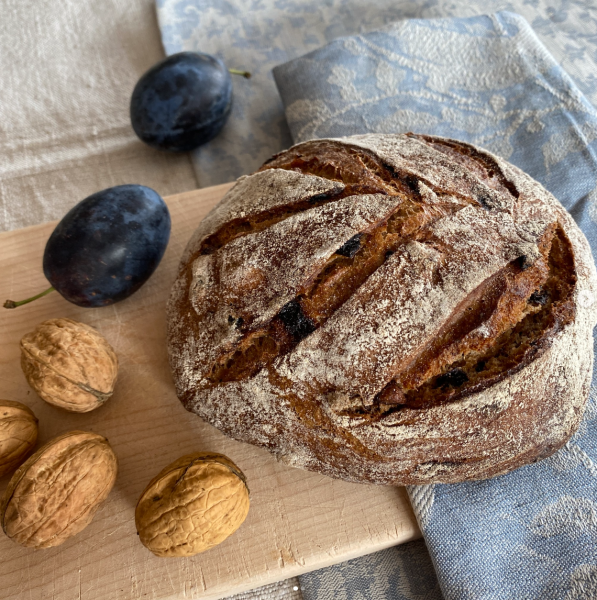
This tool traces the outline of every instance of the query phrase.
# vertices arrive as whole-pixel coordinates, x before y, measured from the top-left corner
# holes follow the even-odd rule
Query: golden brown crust
[[[582,416],[592,364],[591,332],[597,318],[595,270],[587,241],[560,204],[535,181],[505,161],[471,145],[432,136],[373,134],[335,140],[318,140],[300,144],[272,158],[257,174],[241,179],[194,236],[186,250],[169,303],[169,353],[179,396],[184,405],[233,437],[267,447],[286,463],[350,480],[378,483],[412,483],[449,482],[490,477],[551,454],[571,436]],[[276,188],[276,200],[260,201],[264,181]],[[251,207],[242,227],[234,206]]]

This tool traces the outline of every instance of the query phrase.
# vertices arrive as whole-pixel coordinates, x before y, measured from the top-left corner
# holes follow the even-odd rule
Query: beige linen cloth
[[[62,217],[69,208],[91,193],[117,184],[138,183],[146,185],[165,195],[198,187],[188,156],[167,154],[154,151],[137,140],[130,126],[128,111],[130,95],[138,77],[163,55],[152,0],[65,0],[61,2],[45,0],[0,0],[0,230],[10,230]]]
[[[153,0],[0,0],[0,232],[61,218],[73,205],[88,195],[107,187],[127,183],[139,183],[153,188],[164,196],[199,187],[189,156],[160,153],[139,142],[130,126],[128,108],[131,91],[141,74],[164,56],[156,20]],[[234,600],[301,600],[297,579],[292,579],[234,596]]]

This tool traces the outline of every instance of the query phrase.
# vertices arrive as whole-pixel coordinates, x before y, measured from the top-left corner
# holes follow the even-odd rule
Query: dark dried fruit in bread
[[[459,481],[493,476],[554,453],[577,429],[587,399],[592,360],[592,328],[597,320],[597,304],[579,301],[579,294],[595,298],[597,279],[588,243],[567,213],[547,191],[516,167],[481,149],[456,141],[424,135],[370,135],[302,143],[273,157],[258,172],[239,181],[197,229],[185,252],[168,306],[169,354],[178,394],[184,405],[232,437],[268,448],[286,463],[352,481],[403,484]]]

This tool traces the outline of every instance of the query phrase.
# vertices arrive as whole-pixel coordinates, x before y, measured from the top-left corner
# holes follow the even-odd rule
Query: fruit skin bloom
[[[232,86],[230,74],[222,62],[211,55],[189,52],[182,52],[171,56],[155,65],[142,76],[136,85],[131,98],[130,109],[131,124],[136,134],[142,141],[156,149],[179,152],[190,151],[211,140],[220,132],[230,113],[232,102]]]
[[[154,272],[163,257],[170,237],[171,221],[167,206],[159,194],[152,189],[139,185],[123,185],[109,188],[91,195],[72,208],[58,224],[48,240],[44,253],[43,266],[44,274],[55,289],[68,301],[83,307],[95,307],[109,305],[127,298],[140,288]]]

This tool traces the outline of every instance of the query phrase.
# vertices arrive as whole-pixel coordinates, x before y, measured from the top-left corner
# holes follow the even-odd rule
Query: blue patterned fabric
[[[422,540],[417,540],[304,575],[299,578],[304,600],[442,600],[442,595],[430,557]]]
[[[543,183],[568,208],[588,237],[595,252],[597,239],[597,114],[587,99],[597,103],[597,8],[590,2],[558,0],[526,0],[512,3],[496,2],[490,8],[513,8],[526,16],[557,61],[546,51],[524,19],[510,13],[444,20],[419,20],[384,26],[380,31],[340,40],[275,70],[294,140],[371,131],[397,132],[409,130],[451,136],[482,145],[513,162]],[[446,599],[597,599],[597,392],[593,384],[586,414],[579,430],[566,447],[547,460],[492,480],[462,484],[412,487],[409,492]],[[255,79],[235,82],[235,109],[223,135],[193,157],[200,181],[205,185],[228,180],[254,169],[272,153],[289,145],[290,139],[268,69],[342,35],[366,31],[402,17],[471,15],[487,9],[487,3],[476,0],[465,3],[437,0],[423,3],[377,0],[226,0],[158,0],[158,11],[166,52],[196,49],[218,54],[230,65],[255,70]],[[304,600],[348,599],[377,600],[427,597],[412,557],[423,548],[420,542],[394,554],[394,561],[379,553],[301,577]],[[576,87],[558,63],[574,76]],[[436,583],[425,577],[432,590]]]
[[[325,47],[273,70],[284,103],[292,134],[296,141],[369,132],[424,132],[461,139],[486,147],[519,166],[541,182],[570,210],[583,228],[597,257],[596,195],[597,175],[597,112],[541,44],[525,20],[514,13],[506,12],[462,19],[414,20],[390,25],[379,31],[335,41]],[[581,428],[565,448],[549,459],[491,480],[452,485],[412,486],[409,492],[446,599],[521,598],[553,599],[597,597],[597,405],[594,389]]]
[[[219,56],[230,67],[241,67],[253,72],[251,80],[233,77],[234,95],[232,113],[224,129],[219,136],[193,154],[194,167],[201,187],[232,181],[241,175],[252,172],[273,154],[290,146],[293,141],[284,114],[284,109],[272,77],[272,70],[275,66],[314,50],[337,38],[374,30],[399,19],[468,16],[501,10],[512,10],[524,16],[556,59],[574,79],[584,94],[597,106],[597,9],[594,0],[499,0],[489,3],[485,0],[325,0],[156,0],[158,20],[166,53],[170,54],[185,50],[205,52]]]

